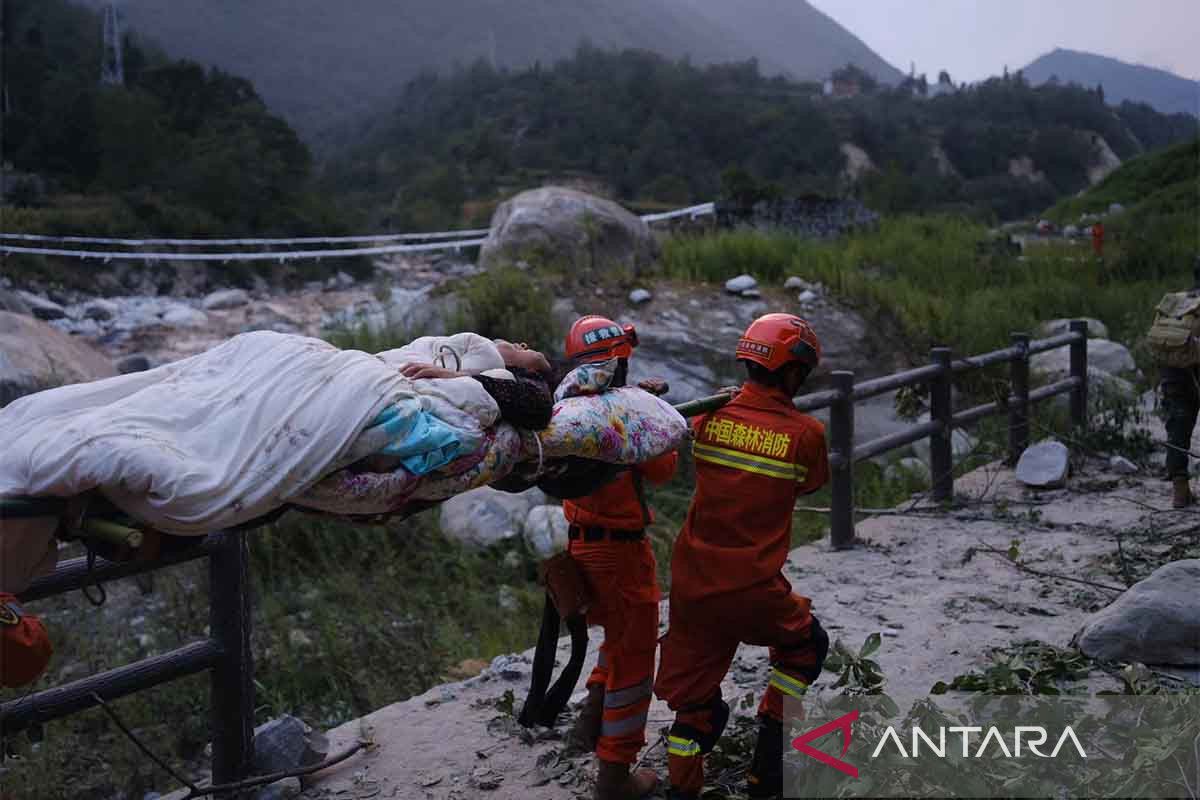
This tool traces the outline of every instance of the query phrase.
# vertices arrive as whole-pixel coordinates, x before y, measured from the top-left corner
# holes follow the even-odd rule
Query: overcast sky
[[[1200,79],[1200,0],[808,0],[844,26],[905,74],[915,60],[918,74],[925,72],[932,78],[945,67],[956,82],[973,81],[1001,73],[1006,63],[1012,72],[1057,47],[1082,50],[1168,70],[1192,79]]]

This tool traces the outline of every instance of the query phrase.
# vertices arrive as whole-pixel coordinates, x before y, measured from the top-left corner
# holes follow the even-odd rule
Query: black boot
[[[760,718],[758,737],[752,762],[747,774],[747,793],[750,798],[781,798],[783,789],[782,742],[782,722],[767,717]]]

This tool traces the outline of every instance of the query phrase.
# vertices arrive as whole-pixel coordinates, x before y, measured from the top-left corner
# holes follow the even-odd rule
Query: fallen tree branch
[[[373,744],[361,739],[355,744],[336,755],[328,758],[319,763],[305,767],[256,777],[233,783],[219,784],[201,788],[192,788],[183,800],[218,794],[225,794],[270,784],[292,777],[303,777],[320,771],[346,760],[358,752],[369,747]]]
[[[981,542],[974,550],[985,552],[1002,561],[1011,565],[1019,570],[1033,575],[1076,583],[1120,594],[1124,593],[1126,589],[1106,584],[1052,572],[1035,568],[1022,561],[1014,560],[1009,557],[1007,552],[990,546]]]

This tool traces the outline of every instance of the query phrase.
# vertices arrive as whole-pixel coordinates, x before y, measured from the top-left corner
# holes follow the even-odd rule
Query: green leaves
[[[834,684],[834,688],[843,688],[845,694],[879,694],[886,680],[879,664],[868,657],[878,651],[882,641],[880,633],[876,632],[867,637],[857,653],[851,653],[839,639],[832,645],[824,666],[825,670],[838,673],[838,679]]]

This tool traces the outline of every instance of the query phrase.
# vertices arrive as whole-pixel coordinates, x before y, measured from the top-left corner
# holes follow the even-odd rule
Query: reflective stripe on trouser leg
[[[828,636],[816,618],[812,617],[808,627],[808,639],[795,646],[771,648],[772,669],[771,678],[758,710],[759,715],[782,721],[784,697],[801,700],[809,687],[819,676],[827,656],[829,643]]]
[[[758,711],[759,715],[782,721],[783,715],[784,697],[790,697],[800,701],[806,693],[808,685],[801,680],[777,668],[773,668],[768,686],[762,698]]]
[[[609,688],[606,692],[600,734],[596,749],[597,753],[603,760],[632,763],[645,743],[645,730],[651,698],[651,682],[648,678],[632,686],[620,688]]]

